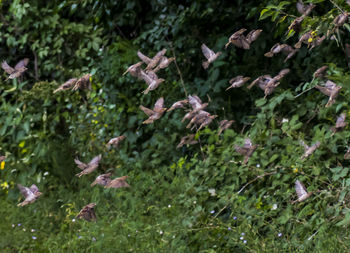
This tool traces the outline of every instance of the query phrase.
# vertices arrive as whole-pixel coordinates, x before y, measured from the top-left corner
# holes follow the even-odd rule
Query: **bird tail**
[[[272,52],[268,52],[263,55],[266,57],[273,57],[274,55],[274,53]]]

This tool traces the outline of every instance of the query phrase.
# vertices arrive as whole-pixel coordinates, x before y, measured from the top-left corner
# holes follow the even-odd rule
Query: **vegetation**
[[[331,130],[341,112],[350,115],[350,71],[349,20],[340,26],[334,20],[340,14],[350,12],[349,0],[305,0],[304,4],[315,4],[310,14],[304,17],[300,28],[289,29],[292,22],[301,15],[297,10],[295,1],[213,1],[141,0],[119,1],[16,1],[0,1],[0,57],[12,66],[25,57],[30,59],[27,70],[21,78],[6,81],[7,73],[2,74],[0,89],[0,154],[7,157],[0,165],[0,197],[1,201],[0,248],[6,252],[188,252],[347,252],[350,248],[348,227],[350,222],[350,162],[343,157],[348,148],[349,127],[335,133]],[[194,93],[209,104],[206,110],[218,116],[211,124],[197,132],[189,130],[181,121],[186,112],[181,109],[166,113],[152,124],[141,124],[147,118],[138,106],[152,108],[157,98],[164,97],[166,107]],[[163,48],[167,49],[166,57],[176,57],[176,61],[158,73],[165,81],[147,95],[142,93],[146,86],[143,81],[122,72],[138,61],[137,50],[151,56]],[[264,98],[264,92],[257,87],[250,89],[245,86],[225,91],[231,78],[239,75],[251,77],[251,81],[262,75],[276,76],[284,68],[291,69],[271,95]],[[231,45],[224,49],[229,37],[242,27],[264,30],[247,51]],[[301,47],[294,57],[284,63],[285,56],[277,54],[270,58],[264,56],[275,43],[295,45],[301,36],[309,31],[313,34]],[[90,185],[98,174],[113,172],[114,178],[127,175],[130,188],[110,189]],[[91,73],[92,89],[52,93],[66,80]],[[43,194],[35,203],[22,207],[16,207],[22,197],[17,187],[18,183],[27,186],[35,183]],[[75,157],[87,162],[99,153],[103,156],[97,171],[80,178],[73,176],[79,172],[74,162]],[[313,86],[324,84],[328,79],[342,87],[333,105],[326,107],[328,97]],[[242,146],[247,136],[258,145],[247,164],[243,163],[244,157],[235,151],[235,145]],[[205,59],[201,51],[201,43],[223,54],[204,71],[202,63]],[[95,201],[97,222],[75,219],[81,208]],[[291,203],[298,198],[293,185],[299,179],[313,195],[303,202]],[[176,148],[182,137],[194,132],[198,144]],[[300,139],[310,146],[319,140],[320,146],[309,157],[302,159],[304,152]],[[117,149],[109,149],[105,146],[109,139],[121,135],[127,136]],[[224,119],[235,120],[231,127],[218,136],[218,122]],[[328,66],[325,79],[313,77],[313,73],[324,64]],[[311,49],[313,42],[324,35],[326,40]]]

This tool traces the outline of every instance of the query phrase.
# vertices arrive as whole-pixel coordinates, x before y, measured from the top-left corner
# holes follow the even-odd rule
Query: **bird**
[[[238,76],[233,78],[228,82],[232,85],[230,86],[226,89],[226,91],[232,88],[235,88],[243,86],[249,79],[250,81],[250,77],[248,77]]]
[[[142,70],[140,72],[140,78],[144,80],[147,84],[148,86],[146,90],[142,92],[145,94],[148,94],[150,90],[155,90],[159,85],[161,83],[166,80],[159,78],[158,77],[155,72],[151,71],[150,71],[147,73]]]
[[[206,112],[202,110],[208,106],[208,103],[202,103],[201,99],[196,95],[189,95],[188,98],[190,106],[191,104],[192,109],[183,117],[182,122],[183,122],[187,119],[191,119],[196,116],[194,115],[201,114],[205,114],[209,116],[210,114],[207,112]]]
[[[164,49],[160,51],[152,58],[150,58],[146,56],[139,51],[137,53],[138,57],[146,64],[147,64],[147,68],[146,66],[145,70],[147,73],[150,69],[151,70],[156,67],[158,63],[165,54],[167,50],[165,49]]]
[[[262,29],[258,29],[256,30],[251,30],[245,37],[248,43],[250,44],[256,40],[260,35],[263,30]]]
[[[184,108],[187,103],[188,105],[188,99],[183,99],[185,100],[181,100],[174,103],[167,111],[169,112],[175,109],[182,108]]]
[[[250,89],[256,84],[260,85],[258,86],[263,90],[265,90],[265,88],[267,84],[272,78],[270,75],[262,75],[264,76],[260,76],[253,81],[247,88]]]
[[[0,156],[0,162],[4,161],[6,158],[6,156]]]
[[[215,53],[215,52],[210,49],[204,44],[201,45],[202,52],[207,60],[208,61],[203,62],[202,65],[204,69],[207,69],[210,63],[214,62],[222,53],[220,52]]]
[[[246,164],[253,153],[257,147],[257,145],[253,145],[250,139],[251,138],[246,138],[244,142],[244,143],[243,147],[236,145],[235,146],[235,151],[244,156],[245,158],[243,162],[243,164]]]
[[[210,115],[211,114],[203,110],[201,110],[199,111],[193,112],[192,110],[190,113],[192,118],[191,119],[189,123],[186,127],[187,128],[191,128],[191,130],[194,129],[190,127],[193,125],[195,126],[197,125],[201,125]]]
[[[37,186],[34,184],[33,184],[29,187],[25,187],[20,184],[17,184],[18,187],[23,196],[24,196],[25,200],[17,205],[18,206],[24,206],[31,203],[35,202],[42,194],[39,190]]]
[[[22,75],[27,69],[26,67],[29,61],[29,59],[28,58],[24,58],[17,63],[14,68],[8,65],[9,64],[5,61],[2,62],[1,66],[6,73],[10,75],[6,78],[6,82],[8,79],[14,79]]]
[[[306,145],[304,142],[305,141],[300,140],[300,144],[304,147],[305,151],[304,153],[301,157],[302,161],[303,160],[308,157],[320,146],[320,142],[318,141],[311,146]]]
[[[333,82],[329,80],[325,83],[325,86],[321,86],[317,85],[314,87],[316,88],[322,92],[324,94],[330,97],[325,107],[328,107],[334,104],[335,100],[339,93],[339,92],[342,87],[340,86],[338,86]]]
[[[199,142],[196,140],[195,139],[195,134],[191,134],[186,136],[185,136],[181,138],[180,142],[177,146],[177,148],[179,148],[185,145],[193,145]]]
[[[298,180],[296,180],[295,185],[295,189],[298,197],[299,198],[291,203],[301,202],[305,200],[311,196],[312,194],[312,192],[307,192],[306,187]]]
[[[105,187],[106,188],[115,188],[130,187],[130,186],[125,180],[129,177],[127,176],[121,176],[123,177],[116,178],[110,181]]]
[[[168,108],[164,108],[164,98],[162,97],[158,99],[155,104],[153,110],[147,108],[141,105],[140,104],[140,108],[149,118],[142,123],[144,124],[148,124],[153,123],[153,122],[161,117],[167,109]]]
[[[340,116],[337,117],[336,123],[335,127],[332,127],[331,130],[333,133],[334,134],[339,131],[341,131],[346,127],[347,123],[346,121],[345,123],[346,115],[345,113],[341,113]]]
[[[347,21],[350,15],[350,13],[348,12],[344,12],[340,14],[333,20],[333,22],[336,28],[343,26]]]
[[[111,146],[115,147],[113,148],[118,148],[119,144],[127,137],[125,135],[121,135],[123,136],[120,136],[110,139],[108,143],[106,145],[108,149]]]
[[[60,86],[59,88],[52,92],[55,93],[59,91],[71,89],[76,83],[78,79],[77,78],[74,78],[70,79],[61,85]]]
[[[300,49],[296,49],[288,45],[282,49],[282,52],[287,55],[284,61],[285,62],[286,62],[296,54],[299,50]]]
[[[94,181],[95,182],[91,183],[91,187],[97,184],[104,186],[105,186],[111,181],[110,176],[111,178],[112,173],[105,173],[107,174],[102,174],[97,177]]]
[[[269,52],[265,53],[264,56],[267,57],[272,57],[276,54],[281,53],[279,52],[283,51],[281,50],[289,45],[285,44],[275,43],[277,44],[273,45]]]
[[[312,38],[312,34],[311,36],[312,31],[311,30],[307,32],[302,35],[299,40],[294,46],[294,47],[298,49],[300,48],[302,43],[304,43],[308,44],[309,39]]]
[[[131,76],[135,77],[139,77],[141,69],[141,65],[144,63],[141,61],[137,63],[130,66],[123,74],[123,75],[127,75],[125,74],[130,73]]]
[[[299,13],[306,16],[310,14],[311,10],[316,6],[313,4],[306,5],[300,0],[296,3],[296,6]]]
[[[239,48],[248,49],[250,48],[250,44],[246,38],[243,34],[247,29],[243,28],[241,28],[241,29],[232,34],[229,38],[228,43],[226,43],[225,48],[226,49],[231,43]],[[260,33],[258,32],[257,34],[259,35]],[[257,39],[257,36],[256,37]]]
[[[267,82],[264,88],[264,92],[265,96],[264,98],[265,98],[269,95],[273,93],[274,89],[281,83],[279,81],[287,74],[291,71],[288,69],[282,69],[278,74]]]
[[[94,208],[96,205],[96,203],[91,203],[83,207],[76,217],[76,218],[85,219],[85,220],[90,222],[91,221],[96,221],[97,219],[94,209]]]
[[[219,116],[217,115],[210,115],[206,117],[205,118],[201,123],[197,131],[198,131],[207,126],[217,117]]]
[[[174,61],[176,59],[173,57],[167,58],[166,56],[162,56],[157,67],[153,70],[155,73],[159,71],[160,69],[164,69],[168,67],[170,64],[170,63]]]
[[[311,50],[315,47],[320,45],[326,38],[326,36],[324,35],[321,37],[317,36],[311,39],[313,40],[310,42],[309,43],[309,51]]]
[[[328,70],[328,66],[324,65],[326,66],[323,66],[319,68],[313,73],[313,77],[316,78],[324,78],[324,77],[326,73],[327,68]]]
[[[225,120],[227,119],[223,120],[219,122],[219,126],[218,135],[221,135],[222,132],[230,127],[234,122],[234,120]]]
[[[87,89],[91,89],[91,81],[90,83],[91,74],[86,74],[84,75],[76,81],[75,86],[74,84],[73,90],[74,90],[81,89],[79,90]]]
[[[83,171],[77,174],[75,175],[79,177],[80,177],[83,175],[89,174],[90,173],[97,169],[97,168],[102,157],[102,155],[100,154],[92,159],[88,164],[86,164],[82,162],[77,158],[73,161],[77,164],[77,166]]]

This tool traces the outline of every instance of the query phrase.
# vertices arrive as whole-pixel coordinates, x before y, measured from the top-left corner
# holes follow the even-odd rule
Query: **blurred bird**
[[[29,59],[28,58],[24,58],[17,63],[14,68],[13,68],[6,63],[8,62],[4,61],[2,62],[1,66],[6,73],[10,75],[6,78],[6,82],[8,79],[13,79],[18,77],[22,75],[27,69],[26,67],[29,61]]]
[[[302,43],[304,43],[308,44],[309,39],[312,38],[312,34],[311,36],[312,31],[311,30],[307,32],[302,35],[299,40],[294,46],[294,47],[298,49],[300,48]]]
[[[153,110],[147,108],[141,105],[140,108],[149,118],[142,123],[144,124],[148,124],[153,123],[153,122],[161,117],[167,109],[167,108],[164,107],[164,101],[163,97],[162,97],[158,99],[155,104]]]
[[[314,144],[311,146],[306,145],[304,142],[305,141],[300,140],[300,144],[304,147],[305,151],[303,155],[301,157],[302,160],[308,157],[320,146],[320,142],[318,141]]]
[[[296,54],[299,50],[300,49],[296,49],[288,45],[286,47],[282,49],[282,52],[286,55],[287,55],[284,61],[285,62],[286,62]]]
[[[340,14],[333,20],[333,22],[336,28],[343,26],[347,21],[350,15],[350,13],[349,12],[345,12]]]
[[[201,48],[204,55],[207,60],[208,61],[203,62],[202,65],[204,69],[207,69],[210,63],[214,62],[222,53],[220,52],[215,53],[215,52],[210,49],[204,44],[202,44]]]
[[[115,188],[130,187],[130,186],[125,180],[129,177],[127,176],[123,176],[118,178],[117,178],[110,181],[105,187],[106,188]]]
[[[145,69],[146,72],[155,68],[161,59],[165,54],[167,50],[165,49],[164,49],[160,51],[152,58],[150,58],[146,56],[139,51],[138,52],[137,54],[140,59],[146,64],[147,64],[147,67]]]
[[[245,158],[243,164],[246,164],[253,153],[257,147],[257,145],[253,145],[250,139],[248,138],[246,138],[244,142],[244,143],[243,147],[236,145],[235,146],[235,151],[244,156]]]
[[[191,134],[181,138],[180,142],[177,146],[177,148],[179,148],[185,145],[192,145],[198,143],[197,139],[196,141],[195,138],[195,134]]]
[[[325,74],[325,72],[328,68],[328,66],[323,66],[319,68],[314,72],[313,77],[316,78],[324,78]]]
[[[94,208],[96,205],[96,203],[91,203],[83,207],[79,213],[76,217],[76,218],[85,219],[85,220],[90,222],[91,221],[96,221],[97,219],[96,215],[95,214]]]
[[[256,29],[258,30],[253,30],[248,33],[246,37],[246,39],[249,44],[249,45],[257,39],[263,30],[261,29]]]
[[[297,9],[299,13],[305,16],[309,15],[311,11],[315,6],[315,5],[311,3],[312,4],[306,5],[302,2],[304,1],[299,0],[296,5]]]
[[[112,173],[105,173],[107,174],[102,174],[97,177],[93,183],[91,183],[91,187],[97,184],[100,185],[105,186],[111,181],[110,176],[111,178]]]
[[[338,95],[340,90],[343,87],[339,86],[338,86],[333,82],[329,80],[328,80],[325,85],[326,86],[322,86],[316,85],[315,88],[316,88],[322,92],[324,94],[330,97],[325,107],[328,107],[334,104],[335,100]]]
[[[139,62],[130,66],[123,74],[124,75],[128,73],[130,73],[130,75],[134,77],[138,77],[140,76],[141,66],[143,64],[142,60],[141,62]]]
[[[292,30],[298,33],[299,31],[300,33],[301,28],[301,24],[305,17],[306,16],[300,16],[293,20],[293,22],[291,24],[288,28],[287,34],[288,32],[289,34],[291,30]]]
[[[311,43],[309,43],[309,51],[313,49],[315,47],[320,45],[326,38],[325,34],[324,36],[321,37],[317,36],[316,37],[312,39]]]
[[[170,63],[174,61],[175,59],[174,57],[168,58],[164,56],[162,56],[157,67],[153,70],[155,73],[161,69],[163,69],[167,68],[170,64]]]
[[[110,139],[108,143],[106,144],[107,148],[110,148],[112,145],[114,148],[118,148],[118,147],[120,143],[121,142],[127,137],[123,135],[121,136],[120,136]]]
[[[150,90],[155,90],[159,85],[161,83],[166,80],[159,78],[158,77],[153,71],[150,71],[147,73],[142,70],[140,72],[140,78],[141,78],[146,82],[148,86],[146,90],[142,92],[145,94],[148,94]]]
[[[253,81],[247,88],[250,89],[256,84],[258,84],[261,89],[264,90],[265,90],[265,88],[267,84],[271,79],[272,81],[272,77],[269,75],[262,75],[264,76],[260,76]]]
[[[295,184],[295,188],[298,198],[298,199],[292,202],[293,204],[297,202],[301,202],[305,200],[311,196],[312,194],[312,192],[307,192],[307,191],[304,185],[298,180],[296,180]]]
[[[78,89],[82,90],[87,89],[91,89],[91,81],[90,83],[91,74],[87,74],[83,76],[77,80],[73,88],[73,90],[77,90]]]
[[[18,206],[24,206],[31,203],[35,202],[41,195],[43,193],[39,192],[39,191],[38,187],[34,184],[29,187],[25,187],[20,184],[17,185],[22,195],[24,196],[25,200],[17,205]]]
[[[205,114],[209,117],[209,113],[202,110],[205,109],[208,105],[208,103],[202,103],[201,99],[198,96],[194,95],[189,95],[188,98],[190,104],[192,108],[183,118],[182,121],[183,122],[188,119],[192,119],[196,114]]]
[[[184,108],[185,105],[188,104],[188,99],[183,99],[185,100],[181,100],[174,103],[167,111],[169,112],[175,109],[182,108]]]
[[[346,121],[345,123],[346,115],[345,113],[341,113],[340,116],[337,117],[336,123],[335,127],[332,127],[331,130],[333,133],[334,134],[339,131],[341,131],[346,127],[347,123]]]
[[[79,173],[75,175],[79,177],[80,177],[83,175],[88,174],[96,170],[102,157],[102,155],[100,154],[92,159],[88,164],[81,162],[77,157],[74,161],[77,165],[77,166],[83,171]]]
[[[225,50],[231,43],[234,45],[240,48],[249,49],[249,47],[250,47],[248,42],[243,34],[247,29],[243,28],[234,33],[229,37],[229,41],[228,42],[225,46]]]
[[[230,86],[226,89],[226,91],[232,88],[235,88],[243,86],[249,79],[250,81],[250,77],[248,77],[238,76],[233,78],[228,82],[232,85]]]
[[[61,85],[59,85],[61,86],[52,93],[54,93],[58,92],[58,91],[71,89],[76,83],[78,79],[77,78],[73,78],[71,79],[70,79]]]
[[[264,90],[265,96],[265,98],[269,95],[273,93],[274,89],[281,83],[279,81],[286,75],[291,71],[288,69],[283,69],[279,72],[280,73],[268,81],[266,85]]]
[[[207,126],[217,117],[219,116],[217,115],[210,115],[206,117],[205,118],[201,123],[197,131],[198,131]]]
[[[218,135],[221,135],[222,132],[230,127],[231,127],[232,123],[233,125],[234,120],[223,120],[219,122],[219,128]]]
[[[271,50],[263,55],[266,57],[273,57],[274,55],[279,53],[283,51],[281,50],[289,45],[285,44],[281,44],[277,43],[270,49]]]
[[[193,111],[191,112],[193,115],[192,119],[186,127],[187,128],[191,128],[191,130],[194,129],[190,127],[193,125],[201,125],[210,115],[211,114],[205,111],[201,110],[197,112],[192,113],[194,112]]]

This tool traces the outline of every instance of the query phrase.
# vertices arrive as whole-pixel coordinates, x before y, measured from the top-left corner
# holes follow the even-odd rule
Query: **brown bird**
[[[286,44],[281,44],[277,43],[270,49],[271,50],[263,55],[266,57],[273,57],[274,55],[279,53],[282,52],[283,48],[288,47],[286,46],[290,46]]]
[[[182,121],[183,122],[187,119],[192,119],[195,115],[199,113],[201,114],[205,114],[209,115],[210,114],[202,110],[208,106],[208,103],[202,103],[201,99],[198,96],[194,95],[189,95],[188,98],[190,104],[192,108],[183,118]]]
[[[299,13],[305,16],[309,15],[311,11],[315,6],[315,5],[311,3],[312,4],[306,5],[302,2],[304,1],[299,0],[296,5],[297,9]]]
[[[43,193],[39,192],[39,191],[38,187],[34,184],[29,187],[25,187],[20,184],[17,185],[22,195],[24,196],[25,200],[17,205],[18,206],[24,206],[31,203],[35,202],[41,195]]]
[[[146,72],[150,70],[151,70],[156,67],[161,59],[165,54],[167,50],[165,49],[164,49],[160,51],[152,58],[150,58],[146,56],[139,51],[138,52],[137,54],[140,59],[145,63],[147,64],[147,67],[145,69]]]
[[[232,88],[235,88],[243,86],[249,79],[250,81],[250,77],[248,77],[238,76],[233,78],[228,82],[232,85],[230,86],[226,89],[226,91]]]
[[[91,203],[83,207],[79,213],[76,217],[76,218],[85,219],[85,220],[90,222],[91,221],[96,221],[97,219],[96,215],[95,214],[94,208],[96,205],[96,203]]]
[[[209,125],[213,120],[214,119],[219,116],[217,115],[210,115],[206,117],[204,121],[203,120],[200,126],[197,131],[201,130],[203,128]]]
[[[301,157],[302,160],[308,157],[320,146],[320,142],[318,141],[311,146],[306,145],[302,140],[300,140],[300,144],[304,147],[305,151],[303,155]]]
[[[243,28],[242,28],[230,36],[229,39],[228,43],[225,46],[225,50],[231,43],[234,45],[240,48],[248,49],[250,48],[250,44],[246,38],[243,34],[247,29]]]
[[[77,166],[83,171],[79,173],[75,175],[79,177],[80,177],[83,175],[88,174],[96,170],[102,157],[102,155],[100,154],[92,159],[88,164],[81,162],[77,157],[74,161],[77,165]]]
[[[246,138],[243,147],[236,145],[235,146],[235,151],[244,156],[245,158],[243,164],[246,164],[253,153],[257,147],[257,145],[253,145],[250,139],[248,138]]]
[[[340,90],[343,87],[339,86],[338,86],[333,82],[329,80],[328,80],[325,85],[326,86],[322,86],[316,85],[315,88],[316,88],[322,92],[324,94],[330,97],[325,107],[328,107],[334,104],[335,100],[338,95]]]
[[[142,60],[141,62],[139,62],[130,66],[123,74],[124,75],[128,73],[130,73],[131,76],[135,77],[139,77],[141,70],[141,65],[143,64]]]
[[[82,90],[85,89],[91,89],[91,85],[90,80],[91,74],[87,74],[83,76],[77,80],[73,88],[73,90],[77,90],[78,89]]]
[[[182,108],[184,108],[187,103],[188,105],[188,99],[183,99],[185,100],[181,100],[174,103],[167,111],[169,112],[175,109]]]
[[[319,68],[314,72],[314,75],[313,73],[314,78],[324,78],[324,77],[326,73],[325,73],[328,68],[328,66],[323,66]]]
[[[282,49],[282,52],[286,55],[287,55],[284,61],[285,62],[286,62],[296,54],[299,50],[300,49],[296,49],[288,45],[286,47]]]
[[[223,120],[219,122],[219,128],[218,135],[221,135],[222,132],[230,127],[231,127],[231,126],[234,122],[234,120]]]
[[[153,71],[150,71],[147,73],[142,70],[140,72],[140,77],[146,82],[148,86],[146,90],[142,92],[145,94],[148,94],[149,91],[154,90],[158,87],[160,83],[161,83],[166,80],[159,78],[158,77]]]
[[[262,29],[256,29],[258,30],[253,30],[248,33],[246,37],[245,37],[248,43],[250,44],[256,40],[258,38],[262,31]]]
[[[107,174],[102,174],[97,177],[93,183],[91,183],[91,187],[97,184],[99,185],[106,186],[109,182],[110,184],[111,179],[110,178],[112,174],[113,173],[105,173]]]
[[[144,124],[148,124],[153,123],[153,122],[161,117],[167,109],[167,108],[164,107],[164,101],[163,97],[162,97],[158,99],[155,104],[153,110],[147,108],[141,105],[140,104],[140,108],[149,118],[142,123]]]
[[[324,36],[321,37],[317,36],[316,37],[312,39],[311,43],[309,43],[309,51],[313,49],[315,47],[320,45],[326,38],[325,34]]]
[[[343,26],[347,21],[350,15],[350,13],[349,12],[345,12],[343,13],[342,13],[336,17],[333,21],[334,24],[336,28]]]
[[[345,113],[341,113],[340,116],[337,117],[336,123],[335,127],[332,127],[331,130],[333,133],[334,134],[339,131],[341,131],[346,127],[347,123],[346,121],[345,123],[346,115]]]
[[[78,79],[77,78],[74,78],[70,79],[64,83],[57,89],[52,93],[54,93],[58,92],[58,91],[71,89],[76,83]]]
[[[195,134],[191,134],[181,138],[180,142],[177,146],[177,148],[179,148],[185,145],[193,145],[199,142],[196,140],[195,139]]]
[[[247,88],[250,89],[256,84],[258,84],[261,89],[264,90],[265,90],[265,88],[267,84],[271,79],[272,81],[272,77],[269,75],[262,75],[264,76],[260,76],[253,81]]]
[[[295,19],[294,19],[290,26],[288,28],[288,32],[289,34],[291,30],[292,30],[298,33],[299,31],[300,33],[301,28],[301,24],[305,17],[304,15],[299,17]]]
[[[170,63],[174,61],[175,59],[174,57],[168,58],[164,56],[162,56],[157,67],[153,70],[155,73],[161,69],[163,69],[167,68],[170,64]]]
[[[130,186],[125,180],[129,177],[127,176],[121,176],[123,177],[116,178],[110,181],[105,187],[106,188],[115,188],[130,187]]]
[[[203,62],[202,65],[204,69],[207,69],[210,63],[214,62],[222,53],[220,52],[215,53],[215,52],[210,49],[204,44],[202,44],[201,48],[204,55],[207,60],[208,61]]]
[[[295,188],[298,198],[298,199],[292,202],[293,204],[297,202],[301,202],[305,200],[311,196],[312,194],[312,192],[307,192],[306,187],[298,180],[296,180],[295,184]]]
[[[312,38],[312,34],[311,36],[312,31],[311,30],[307,32],[302,35],[299,40],[294,46],[294,47],[299,49],[300,48],[302,43],[304,43],[308,44],[309,39]]]
[[[196,125],[201,125],[210,115],[211,114],[203,110],[200,110],[195,112],[193,111],[190,112],[191,116],[191,120],[187,126],[185,127],[187,128],[191,128],[191,131]],[[190,127],[194,124],[194,127]]]
[[[28,58],[24,58],[17,63],[14,68],[8,65],[6,61],[3,61],[1,66],[6,73],[10,75],[6,78],[6,82],[8,79],[13,79],[18,77],[22,75],[27,69],[26,67],[29,61],[29,59]]]
[[[287,74],[291,71],[288,69],[282,69],[279,73],[278,75],[277,75],[273,78],[268,81],[266,85],[264,90],[265,96],[265,97],[273,93],[274,89],[281,83],[279,81]]]
[[[110,139],[108,143],[106,144],[107,148],[111,147],[112,145],[114,148],[118,148],[119,144],[127,137],[123,135],[121,136],[120,136]]]

